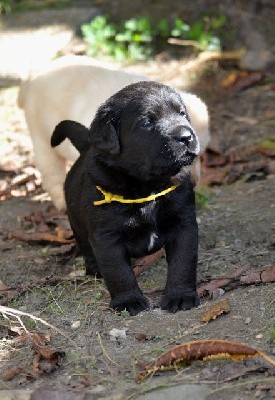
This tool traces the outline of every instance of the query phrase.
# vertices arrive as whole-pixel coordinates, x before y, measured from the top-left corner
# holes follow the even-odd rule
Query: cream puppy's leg
[[[49,142],[47,141],[47,137],[36,136],[32,137],[33,141],[33,146],[35,157],[35,161],[37,166],[40,171],[43,184],[43,188],[48,192],[55,205],[58,209],[64,209],[66,208],[63,189],[63,185],[65,180],[66,174],[66,167],[67,163],[66,159],[52,149]]]

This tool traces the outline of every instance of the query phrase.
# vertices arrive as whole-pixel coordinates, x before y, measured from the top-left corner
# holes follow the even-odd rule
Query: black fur
[[[146,197],[153,193],[157,193],[171,186],[171,178],[191,163],[199,151],[198,139],[190,124],[190,121],[180,95],[170,87],[154,82],[139,82],[123,89],[106,101],[99,109],[89,129],[72,121],[62,121],[55,129],[51,142],[54,147],[67,137],[81,153],[78,159],[68,174],[65,184],[65,195],[69,218],[77,242],[84,256],[87,273],[103,276],[111,296],[111,307],[120,311],[127,309],[132,316],[149,307],[149,303],[139,288],[131,266],[130,259],[152,253],[164,246],[168,265],[167,281],[161,303],[161,307],[171,312],[175,312],[197,306],[199,301],[196,291],[196,275],[198,244],[198,230],[196,221],[194,193],[190,175],[186,173],[180,185],[173,191],[153,201],[140,204],[123,204],[116,202],[95,206],[92,202],[103,198],[96,185],[114,194],[120,195],[127,199],[134,199]]]
[[[67,136],[69,131],[74,133],[70,135],[69,139],[79,152],[87,150],[90,144],[89,135],[89,130],[79,123],[78,122],[65,120],[58,124],[58,129],[55,129],[55,134],[51,138],[51,146],[53,147],[57,146],[63,142]]]

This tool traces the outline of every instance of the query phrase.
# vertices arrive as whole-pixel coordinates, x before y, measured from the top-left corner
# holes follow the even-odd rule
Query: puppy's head
[[[155,177],[172,176],[177,173],[184,166],[190,165],[199,152],[199,144],[197,136],[194,131],[181,96],[178,92],[168,86],[155,82],[146,81],[130,85],[115,94],[100,107],[90,127],[90,135],[91,143],[99,150],[108,164],[133,176],[149,180]]]

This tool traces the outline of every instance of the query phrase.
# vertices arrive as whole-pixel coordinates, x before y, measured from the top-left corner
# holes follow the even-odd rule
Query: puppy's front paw
[[[147,299],[142,293],[136,292],[127,292],[113,298],[110,303],[110,306],[117,311],[120,312],[126,309],[130,314],[131,316],[136,315],[142,311],[150,308],[149,303]]]
[[[160,304],[162,309],[164,309],[172,313],[175,313],[181,310],[188,310],[194,307],[197,307],[200,303],[199,297],[196,291],[184,290],[180,291],[176,291],[172,290],[172,291],[165,292],[165,293],[162,298]]]

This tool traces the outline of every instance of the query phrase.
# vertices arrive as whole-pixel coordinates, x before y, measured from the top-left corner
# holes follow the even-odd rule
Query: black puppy
[[[198,230],[196,220],[193,186],[189,173],[184,173],[181,183],[174,187],[170,180],[192,162],[199,151],[198,139],[192,127],[180,94],[170,87],[154,82],[140,82],[128,86],[111,97],[99,109],[89,129],[74,121],[63,121],[55,128],[51,141],[52,146],[58,146],[65,138],[69,138],[81,154],[69,172],[65,184],[65,195],[69,219],[78,245],[84,257],[88,274],[96,274],[103,277],[111,296],[111,307],[119,311],[127,309],[132,316],[149,307],[148,301],[138,286],[130,262],[131,257],[136,258],[155,252],[164,245],[168,264],[167,280],[160,307],[171,312],[175,312],[197,306],[199,302],[196,290],[196,275],[198,244]]]

